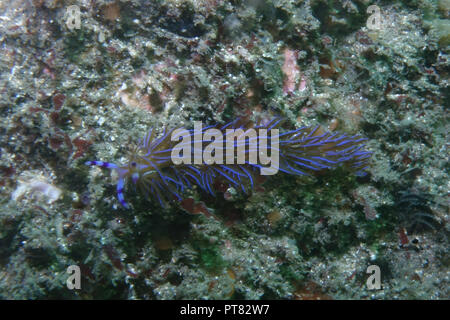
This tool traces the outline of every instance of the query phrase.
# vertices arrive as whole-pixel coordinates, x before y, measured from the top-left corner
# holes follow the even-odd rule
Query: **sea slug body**
[[[250,121],[237,120],[224,125],[200,126],[195,125],[193,129],[189,130],[182,128],[165,130],[158,138],[152,128],[133,151],[127,164],[121,165],[100,161],[87,161],[86,165],[97,166],[117,171],[119,177],[117,185],[117,198],[123,207],[129,208],[129,204],[125,201],[124,192],[126,181],[132,181],[147,197],[151,195],[157,199],[162,206],[169,200],[182,200],[182,193],[195,185],[208,194],[215,195],[213,188],[215,179],[220,179],[230,186],[247,193],[254,185],[254,176],[260,174],[270,175],[279,171],[287,174],[300,175],[307,175],[313,172],[344,166],[355,171],[357,175],[364,175],[364,171],[367,167],[371,152],[364,150],[364,138],[359,135],[349,136],[340,133],[323,131],[320,126],[299,128],[292,130],[286,130],[280,133],[283,120],[278,117],[268,122],[256,124]]]

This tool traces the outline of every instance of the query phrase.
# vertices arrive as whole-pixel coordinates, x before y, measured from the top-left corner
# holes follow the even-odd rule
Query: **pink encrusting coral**
[[[300,82],[297,89],[300,91],[306,90],[306,82],[305,78],[301,74],[300,68],[297,63],[298,55],[298,50],[293,50],[286,48],[283,53],[284,55],[284,62],[282,67],[282,71],[284,75],[283,89],[283,93],[289,95],[293,94],[296,89],[298,81]]]

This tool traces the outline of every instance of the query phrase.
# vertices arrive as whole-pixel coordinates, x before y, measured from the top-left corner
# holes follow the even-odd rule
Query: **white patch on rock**
[[[35,197],[39,199],[45,198],[48,204],[54,203],[55,201],[59,199],[62,193],[62,190],[53,185],[43,176],[34,174],[28,171],[23,173],[19,179],[19,183],[17,187],[11,194],[11,199],[15,201],[21,200],[26,196]]]

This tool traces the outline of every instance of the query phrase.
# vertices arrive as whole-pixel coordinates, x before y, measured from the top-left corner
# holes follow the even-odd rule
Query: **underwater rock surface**
[[[0,298],[5,299],[363,299],[449,299],[449,189],[449,14],[448,1],[398,1],[378,3],[380,23],[368,13],[368,1],[280,1],[258,0],[102,1],[10,0],[0,2]],[[365,148],[372,153],[366,176],[357,176],[342,168],[301,176],[280,173],[268,179],[263,176],[253,178],[254,187],[246,193],[219,179],[208,182],[217,191],[214,196],[194,187],[184,192],[182,200],[163,207],[134,190],[130,183],[122,191],[131,208],[123,208],[116,197],[117,172],[84,166],[86,161],[95,159],[122,164],[151,127],[161,136],[164,128],[192,128],[195,120],[207,125],[226,124],[238,118],[256,122],[283,117],[289,129],[320,126],[329,132],[366,137]],[[82,278],[80,291],[66,288],[68,266],[80,266]],[[379,266],[383,289],[371,290],[366,286],[368,266]]]

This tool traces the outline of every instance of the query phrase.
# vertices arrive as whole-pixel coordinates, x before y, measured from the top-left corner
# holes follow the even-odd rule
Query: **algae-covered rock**
[[[214,0],[26,1],[0,1],[0,299],[448,299],[448,191],[450,187],[448,174],[449,36],[449,0],[381,1]],[[167,129],[182,127],[192,130],[195,120],[205,125],[228,124],[239,118],[265,124],[278,117],[284,119],[281,131],[312,126],[317,134],[329,131],[333,138],[343,133],[355,139],[361,135],[359,155],[371,155],[364,175],[343,165],[331,171],[326,164],[305,176],[280,172],[273,176],[251,175],[251,182],[231,185],[225,182],[244,177],[233,171],[223,171],[214,180],[178,183],[163,196],[180,195],[180,199],[160,206],[154,186],[134,186],[135,175],[122,185],[125,171],[134,169],[130,156],[152,127],[155,140]],[[318,143],[324,155],[302,163],[305,168],[321,163],[349,151],[346,139],[331,151]],[[374,265],[380,268],[382,283],[379,291],[367,286],[367,268]],[[81,271],[81,289],[70,290],[68,268]],[[366,22],[377,11],[382,22],[377,29]],[[301,162],[303,149],[298,149],[297,160]],[[321,140],[312,134],[312,145]],[[124,197],[131,208],[122,207]],[[128,164],[119,170],[113,164]],[[150,175],[158,173],[158,169],[146,171]],[[202,189],[208,184],[215,192]]]

